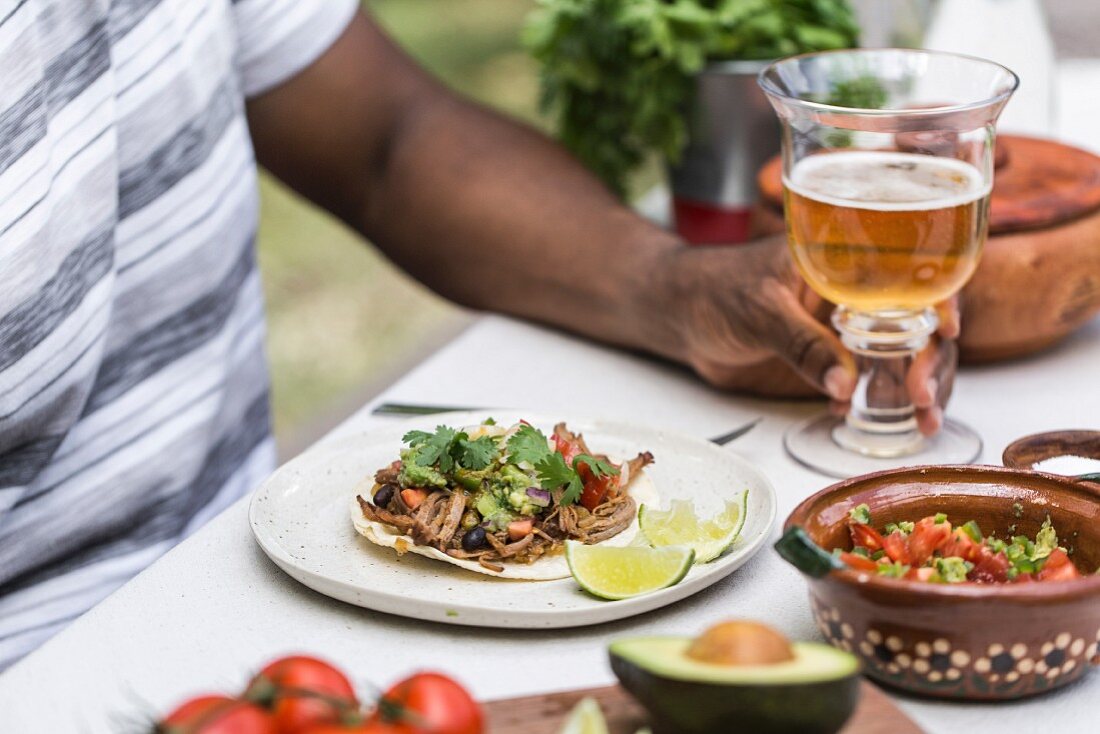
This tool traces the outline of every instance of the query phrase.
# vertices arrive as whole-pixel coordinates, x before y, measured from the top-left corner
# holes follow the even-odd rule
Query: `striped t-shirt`
[[[256,167],[244,115],[244,100],[285,80],[313,61],[333,43],[355,12],[356,0],[0,0],[0,670],[45,640],[253,486],[274,464],[270,434],[262,294],[253,254],[257,217]]]

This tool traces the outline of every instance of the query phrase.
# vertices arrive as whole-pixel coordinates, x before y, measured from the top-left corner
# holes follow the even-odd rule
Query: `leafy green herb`
[[[1023,514],[1023,507],[1021,503],[1017,502],[1013,504],[1014,517],[1018,519],[1022,518]]]
[[[857,46],[858,26],[847,0],[587,0],[540,0],[524,30],[524,44],[542,66],[541,107],[554,115],[560,140],[619,195],[625,194],[627,176],[655,153],[677,162],[687,138],[685,114],[693,89],[693,77],[708,61],[730,59],[771,59],[802,52]]]
[[[547,437],[538,429],[525,423],[508,440],[507,447],[510,460],[515,463],[526,462],[536,465],[552,452],[549,447]]]
[[[944,513],[937,513],[934,517],[934,524],[944,524],[947,520],[947,515]]]
[[[580,454],[573,459],[573,468],[578,469],[580,463],[584,463],[596,478],[600,478],[609,475],[614,476],[620,473],[618,468],[608,462],[593,456],[586,454]]]
[[[866,504],[861,504],[849,511],[849,516],[851,520],[857,523],[869,525],[871,524],[871,518],[869,506]]]
[[[619,470],[609,463],[587,454],[582,454],[575,457],[571,465],[566,462],[564,457],[559,452],[551,452],[535,464],[535,469],[543,489],[554,490],[565,487],[559,504],[566,505],[572,504],[579,499],[584,489],[584,485],[579,473],[578,468],[581,463],[585,464],[596,478],[619,474]]]
[[[1056,532],[1048,515],[1039,531],[1037,532],[1035,542],[1035,553],[1037,558],[1044,558],[1050,555],[1052,551],[1058,547],[1058,537]]]
[[[491,436],[483,436],[474,440],[461,437],[467,434],[459,434],[459,438],[456,446],[458,455],[457,460],[462,467],[475,471],[483,469],[491,463],[498,453],[496,443]]]
[[[448,426],[438,425],[434,433],[416,430],[407,432],[402,440],[410,446],[412,452],[409,458],[418,466],[437,466],[442,473],[450,473],[456,465],[474,471],[483,469],[490,464],[498,452],[495,441],[487,435],[471,441],[467,433],[458,431]]]
[[[553,490],[564,487],[565,489],[559,504],[566,505],[574,503],[580,496],[583,490],[583,483],[576,471],[567,464],[563,456],[557,452],[552,452],[534,464],[542,489]]]

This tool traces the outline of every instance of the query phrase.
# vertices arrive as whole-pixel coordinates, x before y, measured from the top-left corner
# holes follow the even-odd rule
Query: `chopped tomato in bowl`
[[[866,674],[882,683],[926,696],[975,700],[1001,700],[1041,694],[1079,679],[1100,660],[1100,491],[1070,478],[1028,471],[979,466],[932,466],[895,469],[841,481],[807,498],[789,515],[779,548],[783,556],[801,571],[809,586],[812,614],[824,639],[860,657]]]

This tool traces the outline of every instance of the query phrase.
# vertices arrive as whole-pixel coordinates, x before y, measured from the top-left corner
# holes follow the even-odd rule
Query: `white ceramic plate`
[[[624,458],[646,449],[655,455],[655,464],[647,469],[665,508],[671,498],[693,499],[700,513],[714,513],[745,489],[749,490],[747,519],[741,536],[728,553],[708,564],[694,566],[685,579],[671,588],[626,600],[610,602],[596,599],[581,591],[572,578],[549,581],[523,581],[492,578],[414,554],[399,556],[391,549],[374,545],[355,532],[347,509],[359,482],[396,458],[402,434],[413,428],[432,429],[440,423],[458,426],[478,423],[491,414],[483,412],[443,414],[413,419],[320,446],[287,463],[255,491],[250,507],[250,522],[255,537],[266,554],[293,578],[322,594],[363,607],[407,617],[460,625],[542,628],[576,627],[620,619],[675,603],[721,580],[751,558],[768,539],[777,512],[774,490],[764,475],[743,459],[708,442],[674,433],[604,421],[555,418],[497,411],[490,415],[506,425],[523,417],[548,432],[556,421],[565,419],[572,430],[582,432],[592,450]]]

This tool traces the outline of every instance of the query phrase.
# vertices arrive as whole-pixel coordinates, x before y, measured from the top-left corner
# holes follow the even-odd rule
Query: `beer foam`
[[[978,169],[970,163],[953,158],[887,151],[843,151],[810,156],[798,162],[789,176],[784,176],[784,184],[792,191],[804,197],[835,206],[886,211],[926,210],[946,208],[968,204],[989,194],[992,183],[986,183]]]

